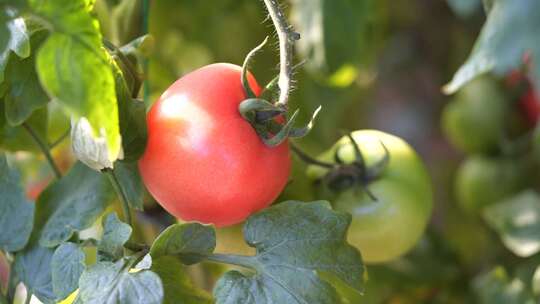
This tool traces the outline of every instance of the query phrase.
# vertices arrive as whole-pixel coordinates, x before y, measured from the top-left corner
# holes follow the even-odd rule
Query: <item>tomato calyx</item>
[[[277,87],[278,81],[277,77],[271,80],[265,87],[260,97],[256,96],[249,84],[248,79],[248,68],[256,53],[260,51],[268,42],[268,36],[264,41],[251,51],[247,55],[242,68],[241,82],[247,98],[240,103],[239,107],[239,111],[242,117],[249,122],[263,142],[270,147],[276,147],[289,138],[299,138],[307,135],[312,128],[315,120],[321,108],[320,105],[316,110],[308,123],[305,127],[299,128],[293,127],[299,114],[298,109],[289,117],[287,105],[279,104],[268,101],[272,96]]]
[[[383,158],[379,160],[372,166],[367,166],[365,159],[357,143],[350,132],[346,135],[350,139],[355,155],[355,159],[352,163],[347,163],[340,157],[340,152],[344,145],[339,146],[334,153],[334,159],[335,163],[324,162],[313,158],[309,156],[301,150],[296,145],[291,145],[292,150],[304,161],[309,164],[329,169],[329,171],[321,178],[317,182],[322,184],[332,191],[338,193],[358,186],[362,190],[374,201],[378,201],[375,195],[369,189],[369,184],[381,177],[382,173],[390,160],[390,154],[387,148],[381,140],[380,143],[384,150],[384,154]]]

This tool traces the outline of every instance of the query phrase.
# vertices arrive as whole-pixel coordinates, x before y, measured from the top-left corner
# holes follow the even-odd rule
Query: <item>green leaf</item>
[[[4,153],[0,153],[0,249],[9,252],[14,252],[23,249],[29,239],[32,230],[33,224],[35,205],[26,198],[25,192],[22,186],[19,172],[14,168],[8,164],[6,157]]]
[[[0,148],[11,152],[21,151],[40,152],[39,146],[36,143],[26,130],[22,126],[14,127],[10,126],[6,121],[5,108],[5,102],[0,100]],[[27,124],[32,127],[41,138],[46,138],[47,134],[48,116],[48,112],[46,108],[42,108],[33,112],[30,117],[26,121]]]
[[[59,246],[55,251],[52,257],[51,265],[52,279],[52,287],[57,300],[65,299],[68,296],[78,288],[79,279],[85,268],[85,254],[79,246],[73,243],[68,242]]]
[[[129,264],[123,259],[115,263],[107,262],[101,262],[89,267],[82,275],[79,282],[81,299],[84,304],[138,304],[142,303],[149,304],[161,304],[163,300],[163,287],[159,276],[148,270],[143,270],[131,273],[129,271]]]
[[[473,283],[473,288],[478,300],[477,304],[534,304],[536,303],[533,298],[525,283],[517,278],[511,279],[502,267],[498,267],[490,272],[476,278]]]
[[[144,102],[133,99],[125,81],[123,73],[117,65],[114,66],[117,99],[118,101],[120,130],[122,137],[122,145],[124,153],[124,161],[137,161],[142,155],[146,147],[147,137],[146,110]]]
[[[485,209],[483,214],[485,219],[490,226],[497,231],[506,247],[519,256],[524,257],[528,257],[540,252],[540,195],[536,192],[532,190],[527,190],[515,196],[494,205],[489,206]]]
[[[77,163],[73,167],[61,180],[56,182],[47,188],[40,196],[37,203],[36,224],[37,233],[39,234],[39,241],[42,246],[53,247],[71,238],[74,233],[90,227],[103,213],[113,197],[113,193],[109,182],[105,176],[88,168],[81,163]]]
[[[129,239],[133,229],[127,224],[120,221],[115,213],[111,213],[103,219],[102,225],[104,230],[102,238],[98,246],[98,256],[100,261],[115,261],[123,257],[123,246]]]
[[[142,181],[139,171],[138,166],[136,162],[132,163],[124,162],[116,162],[115,165],[114,172],[120,183],[125,194],[126,194],[128,202],[131,208],[138,210],[143,210],[143,206],[144,192],[145,187]]]
[[[297,43],[297,48],[301,56],[307,60],[306,67],[312,73],[329,77],[345,66],[354,66],[374,55],[377,43],[375,35],[377,22],[382,19],[378,15],[378,10],[382,7],[379,1],[370,0],[366,1],[334,0],[292,0],[291,18],[296,30],[301,34],[301,38]]]
[[[0,11],[0,83],[4,82],[4,72],[10,56],[10,52],[13,51],[18,57],[25,58],[30,55],[30,42],[26,24],[23,18],[15,18],[15,13],[9,9],[2,8]]]
[[[189,254],[206,254],[211,253],[214,251],[216,244],[216,238],[215,231],[212,227],[203,225],[198,223],[189,223],[187,224],[177,224],[170,226],[159,235],[154,242],[151,248],[150,253],[154,259],[164,256],[173,255],[179,255],[184,263],[190,265],[198,262],[202,259],[193,256],[189,256]]]
[[[15,259],[15,270],[19,278],[29,290],[33,294],[46,304],[50,303],[54,303],[55,297],[53,291],[51,269],[51,263],[54,251],[53,249],[42,247],[37,244],[33,244],[21,252],[16,254]]]
[[[5,81],[7,88],[7,93],[5,97],[5,112],[8,123],[12,126],[16,126],[21,124],[30,117],[34,110],[46,105],[49,99],[46,93],[42,88],[38,78],[35,72],[35,57],[31,56],[23,59],[13,58],[8,62],[5,73],[6,77]],[[43,31],[32,35],[31,42],[33,49],[40,45],[42,41],[46,38],[47,33]]]
[[[64,106],[68,113],[78,118],[87,118],[93,130],[92,136],[97,140],[105,140],[107,149],[106,154],[110,163],[117,159],[121,152],[121,139],[119,131],[118,112],[113,74],[111,67],[112,61],[102,46],[101,37],[96,20],[91,17],[90,12],[86,9],[87,1],[79,0],[70,1],[32,1],[32,7],[35,12],[51,23],[54,31],[43,45],[39,51],[36,64],[39,77],[44,87],[48,93]]]
[[[337,279],[358,293],[362,293],[364,268],[359,252],[346,242],[346,234],[352,218],[349,214],[332,211],[328,202],[305,203],[288,201],[265,210],[249,218],[244,228],[245,239],[249,245],[257,249],[257,254],[251,263],[255,265],[256,275],[246,275],[236,271],[229,272],[219,280],[213,292],[219,303],[256,303],[260,299],[265,299],[265,303],[333,303],[341,303],[341,298],[331,280],[325,278]]]
[[[486,22],[480,34],[468,59],[455,74],[452,80],[444,89],[446,93],[453,93],[460,89],[463,85],[479,75],[490,72],[500,75],[504,75],[524,64],[524,58],[526,54],[530,54],[531,66],[531,77],[536,87],[540,89],[540,1],[534,0],[493,0]]]
[[[211,296],[205,291],[194,286],[189,277],[184,266],[177,258],[169,256],[163,256],[153,261],[152,268],[151,268],[161,279],[164,291],[164,304],[174,304],[178,303],[187,304],[198,304],[213,303]]]

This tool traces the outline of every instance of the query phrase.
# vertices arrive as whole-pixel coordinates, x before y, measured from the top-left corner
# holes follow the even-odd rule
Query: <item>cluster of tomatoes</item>
[[[238,106],[247,97],[241,82],[241,68],[230,64],[212,64],[184,76],[167,89],[151,108],[147,116],[148,130],[147,148],[139,163],[142,178],[150,193],[167,211],[183,221],[196,221],[224,227],[240,223],[253,213],[270,205],[283,190],[289,179],[291,164],[290,142],[286,141],[275,147],[266,146],[250,123],[241,116]],[[359,248],[366,262],[383,262],[396,258],[411,249],[421,236],[429,220],[432,206],[432,186],[424,165],[413,149],[402,139],[379,131],[364,130],[353,132],[339,140],[329,151],[312,160],[307,170],[307,177],[312,179],[316,189],[322,189],[321,198],[329,198],[336,209],[351,213],[353,218],[348,240]],[[254,77],[249,75],[249,84],[255,94],[259,95],[261,90]]]
[[[526,78],[517,73],[509,76],[505,84],[486,76],[475,80],[462,89],[445,108],[442,115],[443,129],[451,143],[458,149],[465,153],[467,157],[457,170],[455,184],[455,196],[462,209],[471,214],[477,214],[485,207],[507,198],[529,186],[535,157],[530,157],[534,147],[534,131],[540,116],[540,102],[533,88]]]

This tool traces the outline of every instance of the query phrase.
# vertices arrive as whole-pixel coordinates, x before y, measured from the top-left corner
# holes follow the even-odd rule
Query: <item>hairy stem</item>
[[[131,214],[129,205],[127,197],[120,183],[115,174],[113,169],[107,169],[105,170],[104,170],[109,179],[119,198],[121,202],[122,207],[125,221],[131,226],[132,224]]]
[[[286,108],[287,106],[291,88],[293,67],[293,42],[299,39],[299,34],[293,31],[291,27],[288,23],[284,14],[277,0],[263,0],[266,6],[279,38],[280,62],[280,70],[278,84],[280,90],[280,94],[277,105]]]
[[[57,179],[61,179],[62,175],[53,158],[50,152],[49,147],[45,142],[35,131],[30,125],[25,122],[22,125],[38,145],[40,149],[46,158],[49,164],[54,172],[55,176]]]

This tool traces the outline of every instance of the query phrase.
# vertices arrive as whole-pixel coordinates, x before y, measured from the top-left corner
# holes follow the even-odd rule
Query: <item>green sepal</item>
[[[257,52],[258,52],[266,45],[268,41],[268,37],[266,37],[264,41],[252,50],[249,52],[244,61],[242,68],[242,75],[241,79],[242,85],[245,91],[245,93],[248,99],[251,98],[256,98],[256,95],[251,88],[249,84],[247,74],[248,76],[248,68],[253,59]]]

